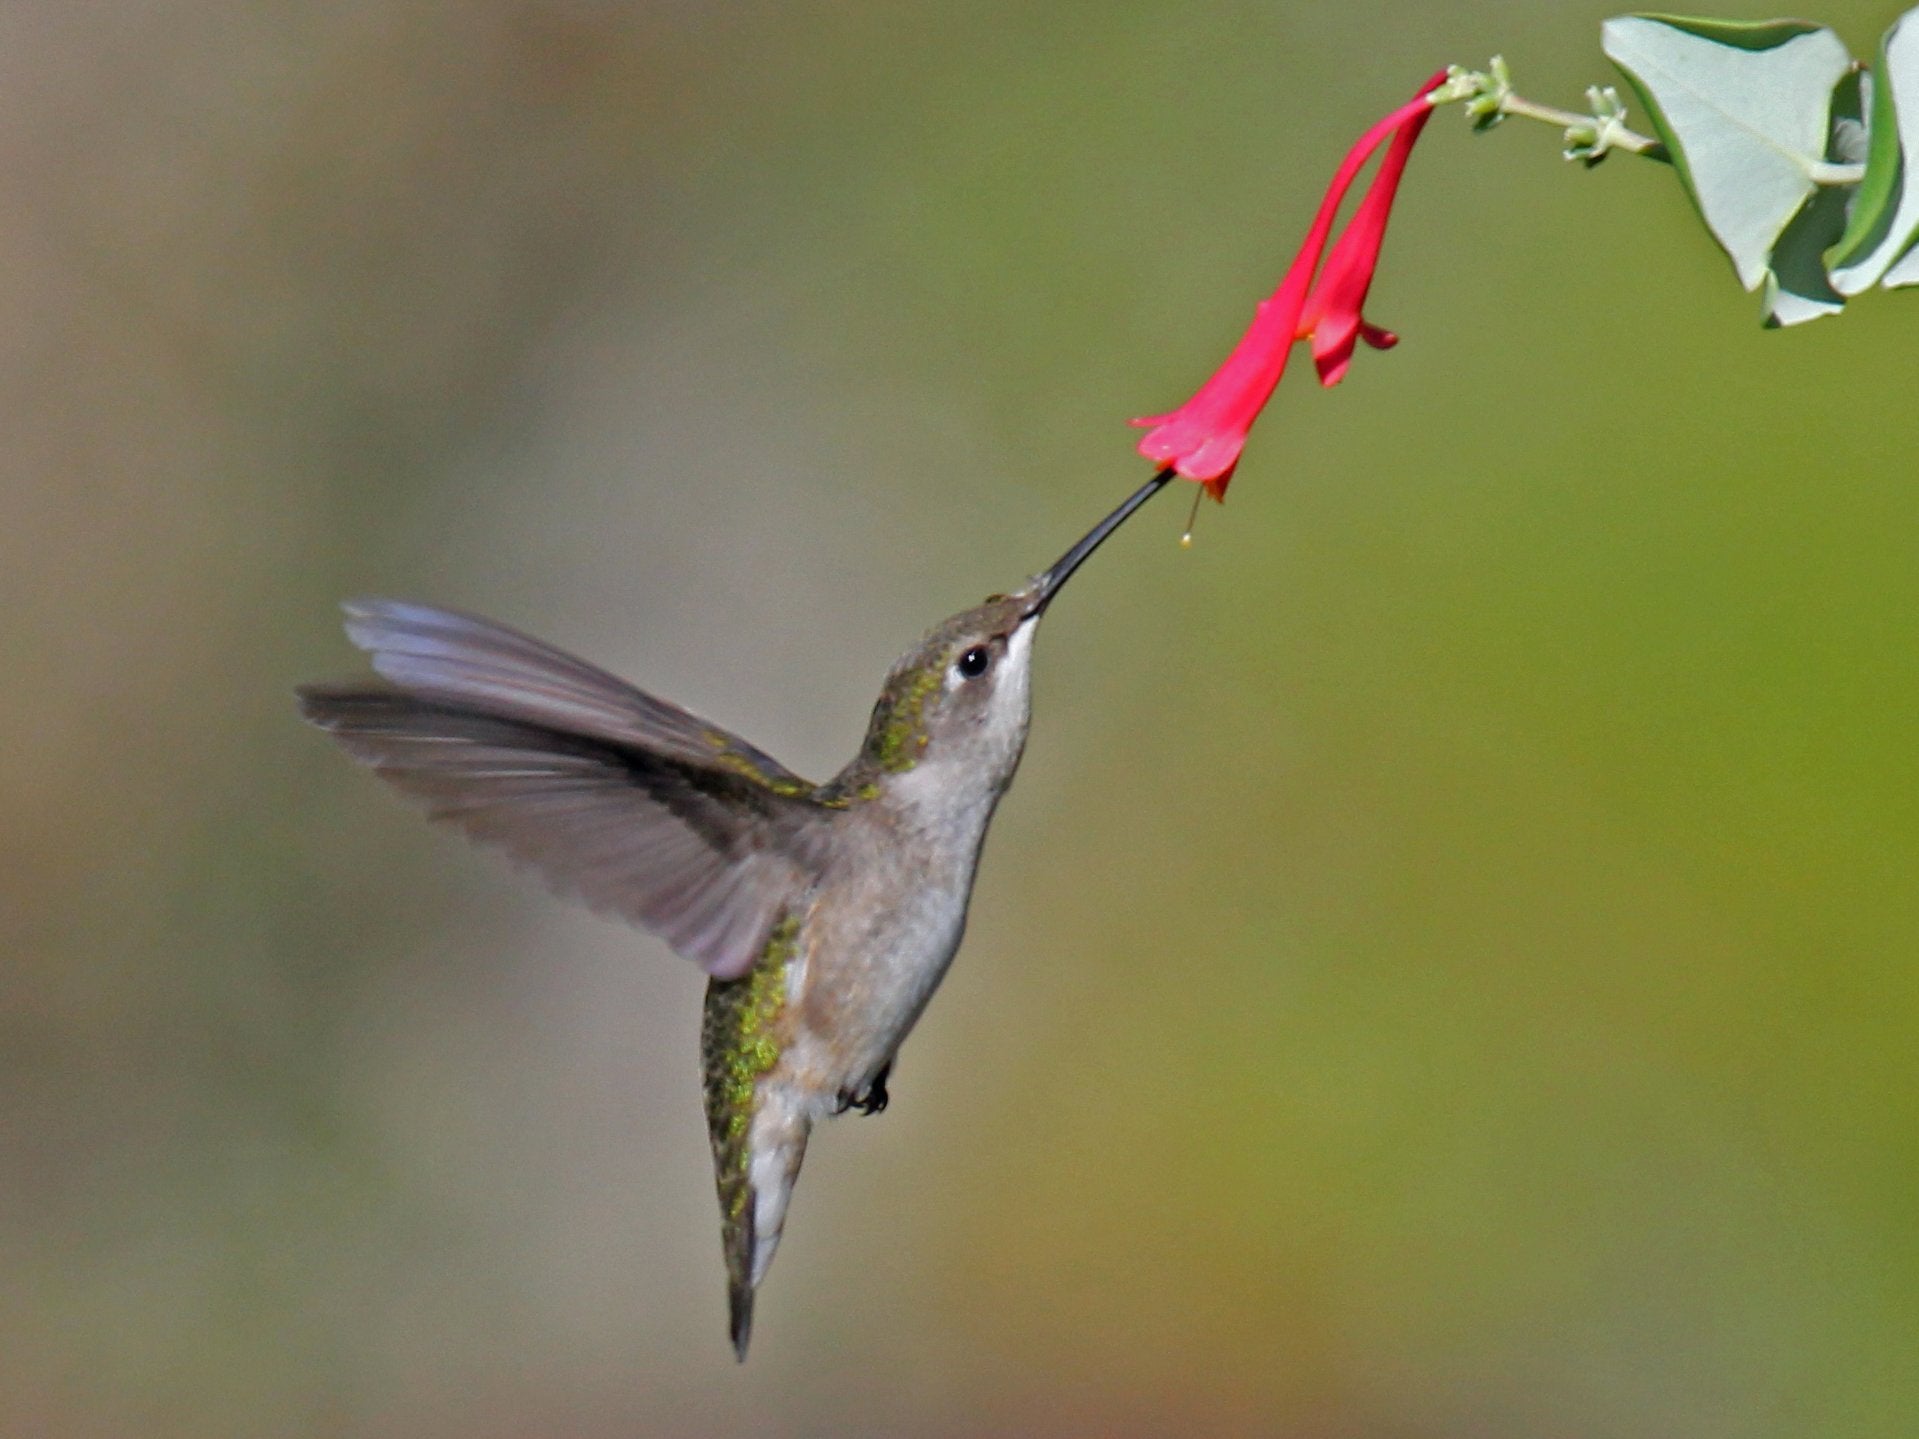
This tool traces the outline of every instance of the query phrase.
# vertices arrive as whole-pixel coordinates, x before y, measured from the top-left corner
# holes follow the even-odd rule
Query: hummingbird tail
[[[733,980],[713,979],[708,985],[702,1028],[705,1103],[722,1221],[722,1247],[727,1272],[731,1336],[737,1356],[744,1361],[749,1341],[754,1296],[778,1245],[788,1201],[802,1161],[813,1118],[814,1104],[780,1069],[788,967],[798,923],[784,920],[774,931],[761,962],[746,976]]]
[[[780,1239],[788,1201],[802,1161],[810,1129],[810,1115],[778,1090],[764,1094],[748,1128],[744,1143],[729,1152],[716,1144],[716,1167],[722,1211],[722,1236],[728,1287],[730,1334],[737,1357],[743,1362],[748,1350],[756,1290],[767,1272]]]
[[[730,1335],[738,1362],[745,1363],[750,1341],[754,1303],[755,1289],[750,1273],[735,1262],[734,1233],[728,1233],[727,1256],[729,1320]],[[747,1249],[751,1248],[753,1224],[750,1211],[737,1228],[744,1233]]]

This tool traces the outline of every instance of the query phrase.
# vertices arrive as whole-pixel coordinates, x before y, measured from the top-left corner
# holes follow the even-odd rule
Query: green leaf
[[[1881,283],[1886,288],[1895,288],[1919,284],[1919,245],[1910,250],[1886,272]]]
[[[1774,49],[1794,39],[1827,29],[1812,22],[1788,19],[1765,21],[1736,21],[1705,17],[1690,17],[1656,13],[1644,13],[1618,18],[1625,20],[1652,22],[1719,45],[1752,52],[1762,52]]]
[[[1829,282],[1823,255],[1846,227],[1846,192],[1838,187],[1820,187],[1788,224],[1769,256],[1769,269],[1762,286],[1765,325],[1769,328],[1794,325],[1842,310],[1846,300]]]
[[[1825,261],[1847,227],[1849,201],[1856,187],[1820,186],[1788,224],[1769,256],[1770,271],[1763,287],[1764,305],[1763,322],[1768,328],[1793,325],[1839,311],[1847,300],[1833,285]],[[1857,163],[1866,146],[1866,129],[1860,121],[1866,107],[1869,78],[1862,69],[1854,68],[1834,87],[1830,157]]]
[[[1834,287],[1842,294],[1855,295],[1880,281],[1919,231],[1919,185],[1906,185],[1905,154],[1919,153],[1919,9],[1904,14],[1882,37],[1874,77],[1865,178],[1858,187],[1848,227],[1827,258]]]
[[[1822,281],[1816,288],[1833,298],[1809,295],[1802,271],[1803,236],[1795,237],[1788,261],[1792,275],[1775,274],[1773,249],[1816,191],[1813,171],[1826,160],[1834,88],[1853,66],[1844,45],[1830,29],[1805,22],[1786,21],[1746,24],[1646,15],[1613,18],[1602,26],[1603,47],[1637,93],[1698,210],[1749,291],[1766,286],[1770,311],[1776,323],[1795,323],[1843,303]],[[1826,233],[1830,216],[1819,206],[1816,233]]]

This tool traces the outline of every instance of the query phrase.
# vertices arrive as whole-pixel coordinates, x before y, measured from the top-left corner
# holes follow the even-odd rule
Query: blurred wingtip
[[[296,687],[293,692],[296,709],[301,717],[311,723],[324,727],[328,725],[335,708],[333,702],[340,691],[329,686],[314,684],[304,684]]]
[[[416,639],[429,635],[439,637],[476,630],[519,636],[498,623],[456,609],[389,597],[363,595],[349,597],[339,602],[344,628],[350,641],[360,649],[373,652],[390,647],[397,640],[409,637]]]
[[[338,733],[393,716],[395,703],[402,698],[395,691],[377,686],[346,684],[307,684],[296,687],[294,694],[296,707],[301,718],[321,729]]]
[[[355,623],[378,617],[388,610],[393,602],[377,596],[350,596],[340,601],[339,610],[349,631]]]
[[[389,636],[389,631],[396,620],[403,620],[411,607],[399,602],[375,596],[356,596],[341,600],[340,607],[343,627],[349,640],[355,647],[368,652],[376,651]]]

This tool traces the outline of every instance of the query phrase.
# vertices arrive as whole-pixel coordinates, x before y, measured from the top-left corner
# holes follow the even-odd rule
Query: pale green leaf
[[[1882,285],[1887,288],[1894,288],[1919,284],[1919,246],[1915,246],[1889,268],[1882,280]]]
[[[1816,189],[1812,173],[1827,157],[1833,89],[1852,66],[1844,45],[1829,28],[1789,21],[1747,25],[1653,16],[1626,16],[1604,22],[1603,48],[1633,86],[1707,225],[1731,259],[1742,283],[1750,290],[1769,284],[1773,247]],[[1790,280],[1781,288],[1787,296],[1796,293]]]
[[[1846,226],[1846,194],[1836,187],[1820,187],[1787,225],[1769,256],[1769,268],[1762,286],[1765,326],[1774,327],[1795,325],[1841,310],[1846,300],[1830,285],[1823,257]]]
[[[1828,258],[1833,285],[1841,294],[1854,295],[1880,281],[1919,231],[1919,185],[1908,184],[1906,156],[1919,154],[1919,11],[1909,11],[1888,30],[1881,43],[1875,74],[1865,178],[1858,188],[1850,224]]]

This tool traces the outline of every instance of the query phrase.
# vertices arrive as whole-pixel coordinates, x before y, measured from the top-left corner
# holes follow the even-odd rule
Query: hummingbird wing
[[[391,601],[368,600],[345,605],[348,634],[392,687],[301,689],[301,712],[382,777],[476,840],[500,847],[562,893],[652,930],[716,978],[735,978],[751,969],[780,910],[818,874],[807,838],[822,813],[810,785],[745,741],[542,642],[472,615]]]

